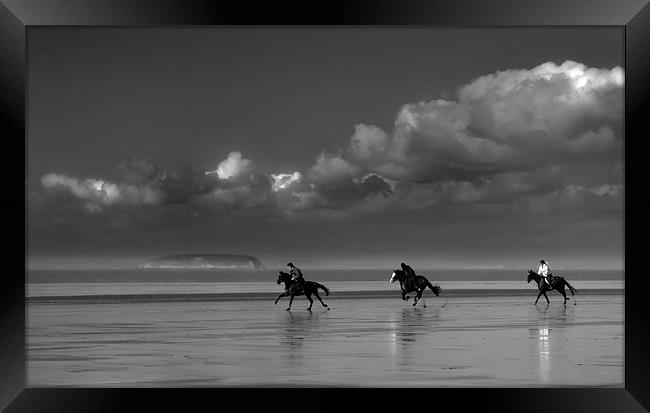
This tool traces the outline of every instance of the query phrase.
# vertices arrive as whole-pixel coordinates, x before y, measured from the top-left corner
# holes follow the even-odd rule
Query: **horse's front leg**
[[[414,303],[411,305],[416,306],[418,302],[419,301],[421,296],[421,292],[419,290],[415,290],[416,296],[414,298]]]
[[[275,301],[276,306],[278,302],[282,297],[284,297],[288,295],[288,292],[286,291],[284,292],[278,296],[276,300]]]
[[[537,299],[536,299],[534,304],[536,305],[537,304],[539,299],[543,293],[543,290],[540,290],[538,294]]]
[[[294,294],[291,294],[290,299],[289,307],[285,309],[288,311],[291,309],[291,306],[294,299]]]
[[[546,293],[547,292],[543,290],[542,292],[547,302],[547,304],[550,304],[550,301]]]
[[[404,295],[408,292],[404,289],[402,289],[402,300],[407,301],[411,298],[409,297]]]

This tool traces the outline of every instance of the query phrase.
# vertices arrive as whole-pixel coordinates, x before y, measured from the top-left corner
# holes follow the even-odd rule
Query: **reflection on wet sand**
[[[305,341],[318,337],[313,334],[318,331],[320,324],[319,318],[323,312],[313,311],[285,311],[279,314],[280,329],[282,333],[279,337],[280,345],[287,350],[283,354],[291,367],[300,365],[303,359],[305,350],[304,349]]]
[[[547,327],[541,327],[537,329],[538,333],[538,342],[539,364],[539,375],[541,382],[545,384],[549,382],[550,355],[549,330]]]
[[[423,312],[421,309],[417,309],[403,308],[400,313],[400,322],[396,324],[396,328],[394,332],[395,341],[400,343],[404,349],[410,342],[414,342],[418,333],[418,330],[424,327],[422,322],[423,318],[422,316]]]
[[[250,306],[246,301],[106,304],[30,304],[28,324],[27,373],[29,386],[145,386],[316,385],[355,386],[476,386],[481,387],[570,386],[574,385],[623,386],[623,296],[581,296],[580,305],[531,305],[529,297],[456,297],[443,307],[414,308],[397,298],[337,299],[335,309],[307,312],[304,307],[287,312],[268,302],[268,306]]]
[[[419,335],[420,336],[430,334],[438,318],[439,314],[437,309],[428,309],[407,307],[392,313],[389,325],[391,349],[391,353],[394,357],[395,365],[404,364],[409,364],[414,357],[414,346]]]
[[[285,311],[281,316],[284,320],[284,324],[282,329],[282,333],[279,337],[281,346],[286,348],[285,356],[292,366],[301,363],[303,356],[305,335],[312,324],[308,321],[312,320],[312,315],[309,311],[308,313],[295,314],[289,311]]]
[[[543,306],[535,306],[538,314],[538,327],[535,329],[531,329],[531,337],[536,341],[537,345],[536,351],[538,355],[538,368],[540,383],[547,384],[550,382],[550,375],[552,366],[563,361],[553,359],[553,351],[561,355],[565,353],[565,349],[563,347],[565,339],[565,327],[569,324],[573,322],[573,306],[567,311],[567,305],[556,305],[552,306],[548,304]]]

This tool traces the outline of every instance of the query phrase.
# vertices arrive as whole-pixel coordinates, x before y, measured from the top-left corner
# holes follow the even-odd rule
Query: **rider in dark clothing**
[[[402,269],[405,273],[409,282],[406,284],[409,285],[415,286],[415,277],[416,275],[414,270],[408,265],[404,263],[400,263]]]
[[[294,264],[290,262],[286,265],[290,268],[290,274],[292,275],[292,279],[295,281],[298,286],[300,291],[303,291],[304,283],[305,281],[301,271],[298,267],[294,266]]]

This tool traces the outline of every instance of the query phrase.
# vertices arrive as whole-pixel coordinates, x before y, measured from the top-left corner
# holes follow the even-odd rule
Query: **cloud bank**
[[[624,191],[622,155],[623,96],[624,74],[621,68],[590,68],[572,60],[559,65],[549,62],[530,69],[504,70],[473,79],[458,89],[455,98],[408,103],[397,109],[392,130],[361,123],[354,126],[348,145],[314,154],[314,164],[305,171],[282,170],[260,171],[240,152],[231,152],[210,170],[193,169],[167,170],[144,159],[134,159],[117,166],[122,178],[114,182],[100,178],[79,178],[56,172],[40,177],[40,186],[30,186],[29,201],[30,219],[37,225],[82,225],[99,228],[156,230],[172,226],[199,225],[253,217],[271,222],[321,219],[326,220],[343,220],[370,214],[405,214],[415,210],[439,214],[456,207],[458,216],[490,209],[504,215],[516,213],[537,214],[563,214],[587,210],[602,214],[621,214]]]

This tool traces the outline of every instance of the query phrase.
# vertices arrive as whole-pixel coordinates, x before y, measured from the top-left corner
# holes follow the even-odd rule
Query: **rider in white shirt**
[[[545,282],[549,285],[550,288],[550,283],[548,279],[549,269],[547,264],[545,260],[542,259],[539,266],[538,270],[538,274],[544,277]]]

